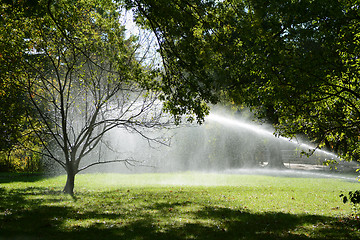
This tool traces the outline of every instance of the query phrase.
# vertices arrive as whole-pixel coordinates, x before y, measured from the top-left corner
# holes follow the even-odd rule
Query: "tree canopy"
[[[128,7],[134,9],[138,22],[151,29],[155,34],[159,43],[167,79],[165,83],[167,106],[175,115],[192,109],[201,120],[204,116],[204,102],[218,103],[222,95],[228,96],[234,103],[249,106],[256,113],[257,117],[272,122],[279,134],[292,137],[298,134],[304,134],[320,147],[324,147],[339,154],[346,159],[358,159],[360,151],[358,143],[360,130],[359,125],[360,110],[359,69],[359,36],[360,10],[357,1],[332,0],[320,1],[280,1],[238,0],[210,1],[194,0],[184,1],[144,0],[128,0]]]

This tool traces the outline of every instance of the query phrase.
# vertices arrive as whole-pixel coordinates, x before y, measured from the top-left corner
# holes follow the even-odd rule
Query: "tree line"
[[[44,0],[14,1],[6,0],[0,4],[0,130],[1,134],[0,147],[2,159],[9,160],[18,154],[36,159],[45,158],[60,165],[67,172],[68,178],[64,191],[73,195],[75,174],[92,166],[112,162],[135,164],[136,160],[119,156],[112,159],[101,159],[85,164],[82,160],[106,147],[104,136],[114,128],[122,128],[140,135],[150,142],[165,144],[164,140],[146,133],[180,122],[184,119],[201,123],[209,112],[209,105],[225,101],[236,106],[249,107],[257,117],[273,124],[277,134],[288,137],[304,134],[318,146],[338,154],[346,160],[357,160],[360,154],[359,141],[360,94],[359,87],[359,30],[360,10],[356,0],[294,1],[226,0],[222,1],[202,0],[123,0],[114,1]],[[161,61],[152,59],[139,44],[138,36],[127,36],[121,17],[125,11],[133,11],[134,20],[140,28],[152,33],[156,40]]]

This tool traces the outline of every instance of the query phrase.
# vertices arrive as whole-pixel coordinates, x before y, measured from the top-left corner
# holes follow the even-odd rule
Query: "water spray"
[[[215,113],[211,113],[207,118],[207,120],[217,122],[223,125],[227,125],[241,128],[249,130],[259,135],[276,138],[282,141],[290,142],[290,143],[298,145],[299,147],[308,151],[309,152],[316,152],[325,155],[330,159],[340,160],[340,159],[336,154],[310,146],[309,144],[304,143],[288,138],[280,136],[274,136],[274,134],[272,130],[268,130],[264,128],[259,125],[249,123],[242,120],[240,120],[222,116]]]

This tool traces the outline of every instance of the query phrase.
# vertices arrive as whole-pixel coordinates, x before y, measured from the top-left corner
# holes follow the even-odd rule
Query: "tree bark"
[[[69,194],[72,196],[74,195],[74,191],[75,177],[76,174],[73,168],[71,163],[69,163],[69,165],[67,167],[67,179],[66,184],[63,190],[64,193]]]

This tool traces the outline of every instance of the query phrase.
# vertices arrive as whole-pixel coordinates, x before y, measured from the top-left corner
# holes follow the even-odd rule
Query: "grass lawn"
[[[327,178],[278,177],[254,175],[240,175],[204,173],[177,173],[173,174],[86,174],[77,176],[75,189],[76,198],[61,194],[66,178],[62,176],[53,178],[42,178],[38,176],[0,175],[0,239],[163,239],[360,239],[360,225],[358,221],[348,216],[352,213],[351,205],[342,203],[339,194],[359,189],[359,183]]]

